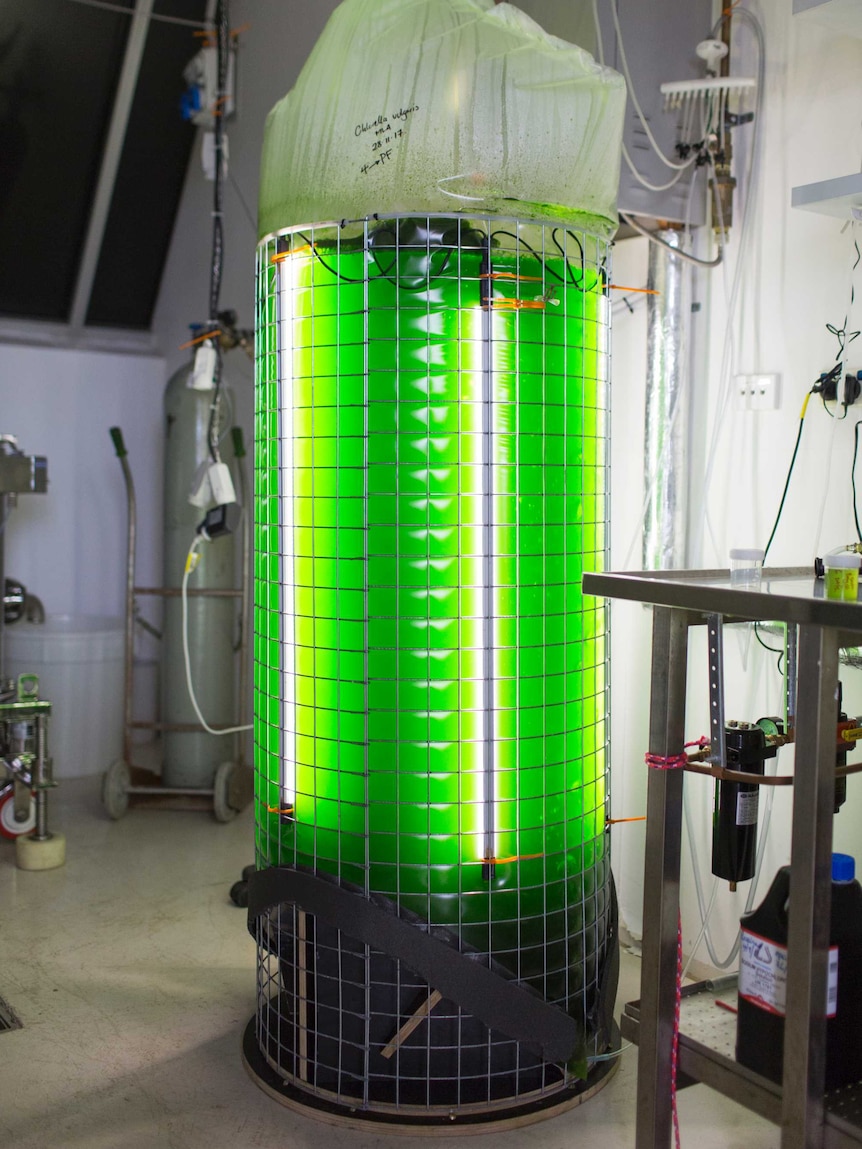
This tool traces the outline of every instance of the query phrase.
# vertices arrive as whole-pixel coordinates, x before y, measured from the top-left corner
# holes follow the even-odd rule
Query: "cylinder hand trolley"
[[[161,733],[197,733],[205,730],[201,724],[134,720],[132,710],[134,629],[137,613],[137,596],[177,597],[182,592],[176,587],[139,587],[135,585],[136,547],[136,505],[134,483],[121,430],[116,426],[109,431],[124,475],[128,510],[124,688],[123,757],[112,764],[103,776],[102,801],[109,816],[116,821],[124,816],[131,802],[144,801],[162,808],[210,808],[218,822],[229,822],[252,801],[253,793],[253,770],[245,763],[241,740],[237,744],[237,758],[222,762],[217,768],[211,788],[161,785],[160,775],[133,762],[132,731],[151,730]],[[239,727],[246,724],[248,672],[247,659],[248,565],[249,549],[247,530],[243,533],[241,589],[196,588],[187,590],[188,597],[219,596],[239,599],[242,613],[239,648]],[[238,461],[244,456],[241,433],[234,428],[234,449]]]
[[[15,841],[17,866],[26,870],[46,870],[62,866],[65,861],[66,843],[64,835],[50,833],[48,827],[48,794],[55,785],[51,759],[48,753],[48,722],[52,703],[38,698],[38,678],[28,674],[2,685],[0,689],[0,835]]]

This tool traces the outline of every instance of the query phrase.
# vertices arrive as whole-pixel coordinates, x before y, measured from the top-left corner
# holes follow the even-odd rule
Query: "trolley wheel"
[[[225,761],[219,765],[215,774],[213,786],[213,810],[215,818],[218,822],[225,823],[230,821],[236,817],[239,811],[231,805],[229,800],[232,778],[236,766],[233,761]]]
[[[234,883],[230,890],[230,898],[234,905],[240,908],[247,908],[249,900],[248,887],[248,882],[240,880]]]
[[[242,881],[247,882],[251,879],[252,875],[258,870],[255,864],[250,864],[243,867],[242,874]]]
[[[116,760],[103,775],[102,790],[102,802],[110,818],[114,820],[120,820],[127,811],[129,803],[128,789],[131,779],[129,767],[123,760]]]
[[[66,836],[58,833],[40,841],[30,836],[20,837],[16,840],[16,863],[19,868],[32,871],[45,870],[57,868],[65,864],[66,856]]]
[[[21,836],[29,834],[34,828],[36,824],[36,808],[35,797],[31,794],[27,817],[22,821],[18,821],[15,816],[14,790],[11,791],[0,800],[0,836],[10,840],[16,840]]]

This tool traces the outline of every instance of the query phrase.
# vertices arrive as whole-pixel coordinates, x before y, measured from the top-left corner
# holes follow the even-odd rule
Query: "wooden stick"
[[[381,1051],[381,1056],[387,1059],[391,1058],[396,1051],[431,1012],[442,999],[442,994],[435,989],[398,1031],[388,1044]]]

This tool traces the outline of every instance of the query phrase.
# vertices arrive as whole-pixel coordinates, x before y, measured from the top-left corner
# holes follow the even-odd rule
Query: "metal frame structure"
[[[580,574],[607,554],[608,263],[605,240],[579,227],[511,218],[413,213],[285,229],[259,247],[256,444],[256,677],[257,873],[249,884],[250,922],[259,945],[258,1014],[248,1063],[261,1081],[267,1064],[287,1092],[364,1120],[458,1124],[567,1103],[611,1065],[604,1021],[594,1024],[613,966],[615,913],[606,848],[606,608],[581,601]],[[554,1018],[584,1017],[587,1067],[534,1050],[506,1016],[491,1017],[480,1001],[424,962],[434,939],[493,968],[497,1002],[520,982]],[[380,936],[390,919],[409,923],[411,954],[402,936]],[[388,918],[362,925],[383,904]],[[279,895],[255,896],[268,882]]]
[[[123,756],[109,768],[103,779],[102,799],[111,817],[117,819],[125,814],[130,799],[147,799],[153,804],[186,806],[199,804],[213,810],[217,821],[229,821],[251,802],[254,774],[246,762],[242,736],[235,737],[235,754],[219,766],[212,788],[163,786],[159,775],[133,762],[133,730],[146,730],[158,732],[197,733],[204,728],[198,723],[172,723],[133,719],[134,638],[138,596],[153,596],[165,599],[179,597],[182,591],[176,587],[141,587],[135,585],[137,538],[137,514],[134,482],[120,428],[111,428],[111,435],[123,475],[127,501],[127,527],[124,656]],[[186,592],[189,597],[231,598],[239,602],[242,622],[237,653],[239,664],[239,692],[237,726],[246,726],[249,664],[247,616],[249,603],[249,537],[244,532],[242,553],[242,586],[236,589],[192,588]]]
[[[848,1146],[862,1143],[862,1129],[839,1114],[831,1098],[824,1099],[825,1019],[814,1003],[825,1001],[830,918],[832,826],[835,778],[835,702],[840,648],[860,645],[862,613],[858,604],[827,601],[807,568],[764,570],[761,588],[731,589],[728,571],[586,574],[584,592],[654,605],[649,753],[663,758],[678,755],[683,748],[689,629],[719,615],[737,622],[779,620],[798,628],[796,748],[791,858],[792,887],[788,943],[788,973],[783,1090],[681,1032],[679,1067],[690,1083],[700,1080],[781,1125],[781,1149]],[[671,1144],[671,1053],[674,1013],[684,771],[654,769],[649,773],[645,864],[642,999],[626,1007],[623,1032],[639,1044],[637,1149]]]

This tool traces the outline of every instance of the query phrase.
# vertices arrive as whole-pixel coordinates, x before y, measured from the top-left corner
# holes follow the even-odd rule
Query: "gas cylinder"
[[[170,377],[164,392],[165,435],[163,587],[180,589],[188,551],[205,510],[189,503],[189,494],[198,467],[209,458],[208,434],[213,387],[190,386],[194,371],[193,358]],[[235,719],[235,668],[234,645],[237,632],[237,602],[234,598],[189,595],[188,620],[191,677],[200,709],[209,725],[232,725]],[[162,783],[166,786],[210,789],[218,765],[234,755],[233,739],[196,731],[167,731],[163,735]],[[166,596],[161,654],[161,720],[168,725],[199,725],[187,688],[183,648],[182,604],[179,596]],[[236,584],[236,541],[231,534],[206,543],[199,549],[200,561],[190,579],[188,589],[233,589]],[[231,408],[231,394],[223,386],[221,411]]]

